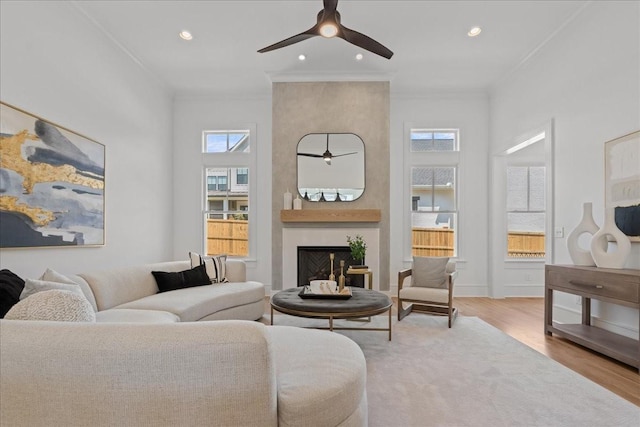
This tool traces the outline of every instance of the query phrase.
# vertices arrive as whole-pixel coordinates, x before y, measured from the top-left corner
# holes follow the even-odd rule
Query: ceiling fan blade
[[[260,53],[268,52],[274,50],[294,44],[305,40],[318,35],[317,24],[315,26],[304,32],[293,36],[259,50],[257,51]]]
[[[339,32],[337,36],[342,38],[348,42],[376,54],[389,59],[393,56],[393,52],[380,43],[365,35],[356,31],[350,29],[341,25]]]
[[[332,158],[344,156],[355,154],[357,154],[357,152],[350,152],[352,153],[348,153],[336,155],[332,155]]]
[[[318,158],[322,158],[324,157],[323,155],[308,153],[297,153],[298,156],[302,156]]]

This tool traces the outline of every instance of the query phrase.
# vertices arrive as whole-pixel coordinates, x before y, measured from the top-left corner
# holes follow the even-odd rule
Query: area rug
[[[451,329],[447,328],[447,318],[414,313],[399,322],[393,318],[393,339],[389,343],[387,333],[376,331],[338,331],[359,343],[367,361],[367,388],[369,415],[369,426],[401,427],[436,426],[640,426],[640,408],[523,344],[476,317],[458,317]],[[327,321],[301,318],[278,314],[273,321],[275,325],[312,326],[327,326]],[[372,318],[372,324],[343,320],[335,323],[347,327],[384,327],[389,320],[385,315]],[[268,315],[263,320],[268,324]]]

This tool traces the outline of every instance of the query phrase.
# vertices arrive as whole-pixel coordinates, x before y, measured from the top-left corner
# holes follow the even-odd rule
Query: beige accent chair
[[[413,311],[417,311],[430,314],[448,316],[448,325],[450,329],[457,314],[457,310],[453,305],[453,287],[457,273],[455,269],[455,262],[445,257],[414,257],[413,268],[400,271],[398,275],[398,322]],[[408,284],[403,284],[407,276],[411,278]]]

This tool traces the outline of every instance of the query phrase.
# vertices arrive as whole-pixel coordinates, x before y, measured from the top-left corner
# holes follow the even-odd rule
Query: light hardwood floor
[[[465,298],[461,297],[454,300],[454,305],[458,308],[460,316],[476,316],[532,348],[613,392],[640,407],[640,376],[637,369],[558,337],[544,335],[544,298],[511,298],[501,299],[479,298]]]
[[[515,298],[497,299],[474,297],[456,297],[453,304],[458,308],[460,316],[476,316],[532,348],[578,373],[640,407],[640,376],[637,369],[555,336],[550,337],[544,334],[544,298]],[[270,308],[268,296],[265,300],[265,319],[269,318]],[[394,317],[397,302],[394,297]],[[418,313],[410,315],[426,315]]]

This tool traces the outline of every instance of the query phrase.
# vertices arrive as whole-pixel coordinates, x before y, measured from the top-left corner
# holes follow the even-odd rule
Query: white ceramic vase
[[[582,248],[579,244],[579,240],[580,236],[586,233],[593,237],[599,230],[599,227],[593,219],[592,208],[592,202],[585,202],[583,205],[583,212],[581,220],[578,224],[569,234],[567,238],[567,246],[570,257],[575,265],[584,266],[595,266],[596,264],[591,253],[590,247]],[[602,249],[606,251],[607,245],[605,241]]]
[[[625,262],[631,251],[631,244],[629,238],[615,225],[615,213],[613,208],[608,208],[605,212],[605,222],[601,229],[593,236],[591,243],[591,253],[597,267],[604,268],[620,269],[624,268]],[[607,252],[608,242],[611,237],[616,243],[616,249],[610,252]]]

